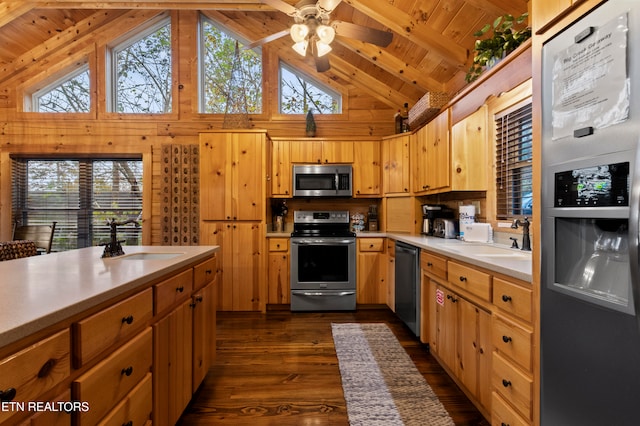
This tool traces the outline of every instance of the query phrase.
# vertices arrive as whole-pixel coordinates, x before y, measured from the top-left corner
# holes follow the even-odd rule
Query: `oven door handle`
[[[336,296],[341,297],[354,295],[356,293],[353,291],[345,291],[336,293],[316,292],[308,292],[296,293],[305,296],[317,296],[321,297],[332,296]]]
[[[339,192],[339,172],[337,168],[336,169],[334,179],[335,183],[335,187],[336,193],[337,195]]]
[[[344,245],[355,244],[355,241],[352,239],[335,240],[317,239],[310,239],[308,240],[301,240],[291,241],[292,244],[301,245]]]

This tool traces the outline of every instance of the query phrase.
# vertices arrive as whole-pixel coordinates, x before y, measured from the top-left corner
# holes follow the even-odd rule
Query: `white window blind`
[[[515,217],[532,215],[532,115],[531,100],[527,100],[515,106],[495,117],[496,135],[496,179],[497,201],[497,219],[511,219]]]
[[[12,197],[13,221],[22,224],[48,224],[57,221],[52,250],[60,251],[96,245],[107,242],[109,238],[109,229],[106,219],[115,218],[119,221],[129,219],[141,220],[142,207],[142,161],[138,159],[55,159],[13,158]],[[119,229],[118,237],[125,240],[125,245],[139,245],[141,241],[141,228],[127,226]]]

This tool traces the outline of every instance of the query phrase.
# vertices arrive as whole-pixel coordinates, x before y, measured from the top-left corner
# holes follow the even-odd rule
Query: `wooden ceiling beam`
[[[424,75],[424,73],[406,63],[389,52],[371,44],[342,37],[337,37],[335,42],[339,43],[346,48],[359,55],[378,66],[389,73],[424,92],[431,91],[442,92],[445,86],[440,82],[430,77]]]
[[[236,10],[259,11],[275,11],[272,7],[264,4],[259,0],[244,0],[240,2],[232,0],[218,0],[214,1],[200,0],[179,1],[173,0],[138,0],[134,2],[119,0],[102,0],[98,1],[84,0],[75,0],[41,1],[31,0],[35,8],[76,9],[158,9],[163,10],[167,9],[174,10]]]
[[[0,28],[5,25],[33,9],[35,2],[28,0],[19,1],[3,0],[5,1],[0,0]]]
[[[344,2],[352,6],[356,9],[379,22],[399,35],[408,39],[419,46],[425,49],[436,53],[441,57],[460,67],[467,63],[469,53],[467,49],[456,44],[449,38],[431,29],[423,22],[418,22],[411,16],[405,12],[397,8],[390,2],[385,1],[353,0],[344,0]]]

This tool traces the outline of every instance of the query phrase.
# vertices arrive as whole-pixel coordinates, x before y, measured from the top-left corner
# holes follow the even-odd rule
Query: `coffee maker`
[[[452,210],[449,209],[445,206],[439,205],[435,205],[423,204],[422,207],[423,218],[421,234],[430,236],[434,235],[434,219],[439,218],[453,218],[454,214]]]

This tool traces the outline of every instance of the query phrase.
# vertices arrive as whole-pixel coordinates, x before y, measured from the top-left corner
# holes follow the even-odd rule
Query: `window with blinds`
[[[61,251],[97,245],[109,241],[110,232],[106,219],[115,218],[119,221],[130,219],[141,220],[142,206],[142,162],[140,158],[132,159],[94,159],[86,158],[64,159],[12,158],[12,204],[13,220],[19,224],[48,224],[57,221],[53,242],[52,251]],[[118,238],[128,245],[141,245],[141,228],[129,225],[118,229]]]
[[[531,216],[532,212],[532,115],[531,99],[529,99],[495,116],[496,136],[496,179],[497,201],[497,219],[510,219],[523,216]]]

